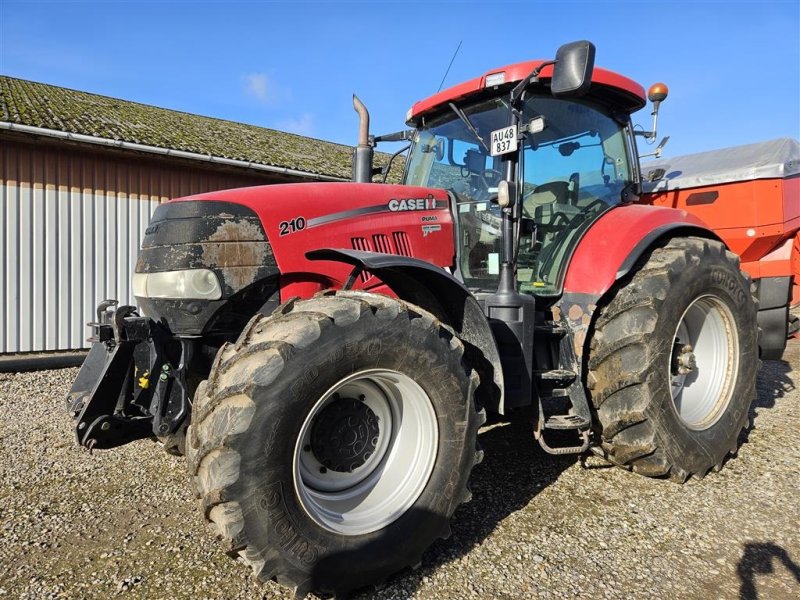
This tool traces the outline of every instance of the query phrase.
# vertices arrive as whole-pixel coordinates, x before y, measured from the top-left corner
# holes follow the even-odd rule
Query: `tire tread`
[[[719,457],[712,457],[709,466],[690,473],[675,464],[664,447],[659,445],[656,429],[651,422],[647,409],[650,400],[656,392],[656,384],[648,374],[652,358],[665,350],[649,347],[647,338],[653,331],[668,290],[683,270],[715,255],[738,270],[740,260],[719,242],[699,237],[672,238],[663,246],[655,249],[638,267],[626,284],[615,291],[609,302],[600,308],[590,344],[589,375],[592,403],[601,426],[601,449],[607,459],[620,466],[646,476],[665,477],[682,484],[692,476],[702,478],[709,469],[719,467],[736,448]],[[623,357],[634,350],[642,359],[624,362],[627,369],[621,368]],[[755,398],[755,381],[747,392]],[[750,289],[748,275],[742,274]],[[745,426],[746,414],[741,425]]]
[[[194,403],[195,413],[188,431],[188,466],[204,517],[214,534],[222,541],[226,551],[249,565],[261,581],[273,580],[304,594],[310,590],[308,582],[300,580],[273,550],[257,548],[247,539],[242,508],[227,491],[236,484],[239,476],[239,455],[230,442],[247,431],[255,408],[252,393],[255,385],[266,385],[280,373],[287,358],[314,343],[326,327],[343,327],[355,322],[367,312],[381,319],[408,318],[414,326],[435,329],[464,365],[464,346],[452,330],[429,313],[401,300],[357,291],[324,292],[307,301],[291,300],[280,307],[269,317],[258,314],[250,320],[235,344],[226,344],[219,350],[208,380],[199,385]],[[486,413],[471,400],[467,404],[467,419],[474,419],[479,425],[486,421]],[[476,370],[469,370],[471,399],[481,381]],[[473,464],[478,464],[484,456],[476,442]],[[459,495],[462,502],[467,502],[472,495],[466,486]],[[446,521],[440,537],[450,530]],[[263,365],[265,353],[270,359]]]

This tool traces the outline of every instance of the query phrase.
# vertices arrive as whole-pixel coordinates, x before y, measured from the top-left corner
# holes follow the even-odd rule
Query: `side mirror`
[[[595,45],[588,41],[582,40],[563,45],[558,49],[551,84],[551,92],[554,97],[580,96],[584,95],[591,85],[591,79],[594,65],[595,53]]]
[[[436,143],[434,147],[435,158],[437,162],[442,162],[444,155],[444,138],[439,138]]]

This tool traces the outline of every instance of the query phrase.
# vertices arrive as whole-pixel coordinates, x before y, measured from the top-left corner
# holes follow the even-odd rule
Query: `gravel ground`
[[[584,597],[594,598],[800,598],[800,443],[800,396],[795,381],[800,371],[800,340],[790,343],[784,362],[765,362],[758,379],[758,399],[753,408],[754,425],[739,453],[721,472],[683,486],[639,477],[590,458],[585,466],[572,457],[554,458],[541,453],[529,433],[516,425],[493,425],[479,435],[487,457],[473,475],[474,500],[457,511],[451,539],[436,543],[426,554],[421,568],[396,575],[387,585],[360,592],[357,598],[485,598],[500,599]],[[93,456],[75,447],[63,400],[77,369],[0,375],[0,598],[291,598],[278,585],[257,583],[246,568],[224,556],[206,530],[192,497],[182,459],[168,456],[149,440],[111,451],[97,451]]]

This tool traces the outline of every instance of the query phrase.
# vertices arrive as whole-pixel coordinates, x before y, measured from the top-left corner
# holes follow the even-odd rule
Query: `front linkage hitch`
[[[91,450],[117,447],[132,441],[157,435],[166,436],[176,432],[189,413],[190,408],[185,377],[185,366],[191,358],[192,342],[174,338],[165,328],[149,318],[139,316],[133,306],[118,306],[116,300],[106,300],[97,307],[97,321],[88,324],[93,330],[92,347],[68,395],[67,408],[76,423],[76,436],[78,444]]]

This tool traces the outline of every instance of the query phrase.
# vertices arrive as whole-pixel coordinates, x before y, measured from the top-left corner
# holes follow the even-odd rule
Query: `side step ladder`
[[[549,395],[543,398],[540,394],[538,401],[538,418],[533,435],[545,452],[555,455],[580,454],[586,451],[590,444],[592,420],[585,391],[575,371],[563,369],[533,371],[537,385],[537,389],[546,388],[550,389]],[[548,430],[555,431],[573,431],[579,436],[580,445],[558,446],[549,444],[544,433]],[[576,363],[571,339],[561,328],[553,327],[546,333],[561,337],[560,346],[560,355],[572,364]],[[571,406],[566,413],[545,412],[545,406],[562,403],[568,400]],[[573,354],[564,357],[565,352]]]

